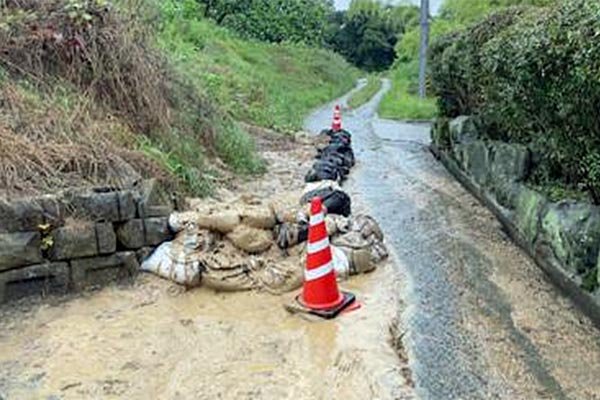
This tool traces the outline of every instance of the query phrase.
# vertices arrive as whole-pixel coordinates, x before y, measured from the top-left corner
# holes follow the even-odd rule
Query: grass
[[[381,88],[381,78],[377,75],[369,75],[367,78],[367,84],[362,88],[353,94],[348,101],[348,105],[352,108],[355,109],[365,104],[373,98]]]
[[[249,123],[282,131],[298,130],[302,127],[304,117],[315,107],[350,90],[358,77],[358,71],[352,67],[340,56],[328,51],[294,44],[269,44],[241,39],[210,21],[173,14],[167,22],[160,37],[161,46],[181,70],[199,87],[205,90],[210,98],[235,119]]]
[[[379,115],[383,118],[399,120],[432,120],[437,114],[436,100],[432,98],[421,99],[415,94],[416,90],[414,83],[416,80],[414,76],[416,72],[416,67],[415,63],[398,64],[390,73],[392,88],[384,97],[379,107]]]
[[[81,2],[73,0],[49,0],[44,2],[0,2],[0,42],[7,50],[0,54],[0,117],[0,193],[25,194],[51,191],[74,185],[123,185],[135,178],[152,176],[162,178],[172,189],[199,196],[210,193],[217,171],[225,165],[237,174],[259,174],[266,168],[257,153],[253,138],[241,128],[240,121],[285,132],[301,129],[304,118],[313,108],[352,89],[359,72],[333,52],[292,44],[271,44],[244,40],[200,17],[198,12],[182,12],[179,0],[111,0],[120,7],[104,7],[102,2]],[[46,39],[46,35],[63,39],[69,47],[84,41],[88,53],[65,51],[63,42]],[[43,35],[31,35],[40,25],[49,26]],[[78,6],[76,15],[67,12],[74,3]],[[136,3],[140,8],[129,8]]]

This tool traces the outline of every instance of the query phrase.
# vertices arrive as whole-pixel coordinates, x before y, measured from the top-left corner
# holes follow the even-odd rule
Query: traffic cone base
[[[316,309],[309,306],[303,303],[301,294],[296,297],[297,308],[296,306],[293,310],[297,312],[302,312],[320,317],[326,319],[332,319],[336,317],[345,310],[355,303],[356,299],[355,295],[351,293],[347,292],[340,292],[340,298],[341,302],[337,305],[331,308],[325,309]]]

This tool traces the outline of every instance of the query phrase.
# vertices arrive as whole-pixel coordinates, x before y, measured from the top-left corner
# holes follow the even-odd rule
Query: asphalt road
[[[401,320],[418,395],[425,399],[600,399],[600,334],[583,314],[552,285],[528,257],[509,240],[494,217],[457,183],[428,151],[429,126],[380,120],[375,111],[382,95],[390,86],[386,80],[383,90],[371,102],[356,110],[344,112],[345,127],[351,131],[358,164],[346,186],[354,198],[368,205],[374,215],[381,223],[394,255],[399,274],[404,280],[400,297],[404,304]],[[332,103],[313,113],[306,123],[306,128],[315,132],[330,121]]]

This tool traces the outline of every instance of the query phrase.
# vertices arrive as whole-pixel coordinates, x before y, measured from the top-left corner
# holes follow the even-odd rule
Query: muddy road
[[[354,210],[371,212],[383,226],[393,258],[374,273],[354,279],[341,285],[357,294],[363,307],[334,321],[314,323],[288,314],[282,306],[290,298],[258,293],[223,294],[201,289],[188,291],[153,276],[141,275],[133,285],[119,286],[68,298],[24,302],[0,309],[0,399],[63,399],[351,399],[600,399],[600,334],[581,313],[548,282],[540,270],[507,238],[493,216],[460,187],[428,151],[428,126],[379,120],[374,113],[383,91],[362,108],[344,113],[344,123],[354,134],[354,145],[358,163],[344,187],[352,195]],[[230,190],[274,195],[279,190],[297,190],[314,154],[313,146],[267,140],[262,152],[270,163],[269,173],[260,180],[240,183]],[[327,105],[307,119],[307,129],[317,132],[330,124],[332,106]]]
[[[381,93],[363,108],[345,114],[345,126],[354,133],[354,146],[359,163],[349,184],[353,196],[366,204],[381,223],[394,253],[399,275],[403,277],[401,298],[407,306],[400,317],[418,396],[425,399],[600,399],[600,332],[556,290],[529,258],[507,238],[498,222],[446,172],[428,151],[429,129],[424,125],[398,123],[376,119],[375,112]],[[322,110],[309,119],[307,127],[313,130],[328,121],[328,110]]]
[[[344,282],[343,288],[353,291],[363,304],[361,309],[332,321],[315,323],[287,313],[283,308],[292,296],[274,296],[264,293],[216,293],[203,288],[186,291],[171,283],[149,275],[140,275],[132,286],[114,286],[95,292],[68,298],[25,302],[0,308],[0,400],[133,399],[237,399],[292,400],[337,399],[358,400],[369,399],[390,400],[415,398],[405,357],[399,357],[393,343],[396,322],[402,306],[399,296],[402,280],[394,266],[382,265],[376,272]],[[236,182],[216,195],[225,197],[241,193],[257,194],[267,198],[283,191],[293,191],[303,187],[303,178],[312,163],[315,152],[314,145],[304,142],[290,143],[289,138],[258,137],[260,147],[269,164],[269,172],[259,180]],[[358,201],[354,205],[358,211],[362,205]]]

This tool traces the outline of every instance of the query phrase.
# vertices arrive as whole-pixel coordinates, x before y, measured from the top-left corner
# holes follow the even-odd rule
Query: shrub
[[[474,113],[482,102],[482,78],[482,59],[481,48],[498,34],[516,22],[526,12],[527,8],[510,8],[493,14],[483,21],[461,32],[443,36],[432,45],[430,51],[432,88],[439,101],[439,107],[443,114],[450,117]]]
[[[433,81],[445,115],[451,117],[457,114],[479,114],[485,131],[492,138],[526,144],[533,150],[537,160],[534,183],[559,182],[567,186],[587,190],[596,202],[600,202],[600,154],[597,150],[600,145],[600,122],[598,106],[600,102],[600,33],[600,3],[592,0],[566,0],[553,6],[530,13],[512,10],[507,14],[497,14],[485,22],[467,30],[444,43],[435,44],[433,52]]]

